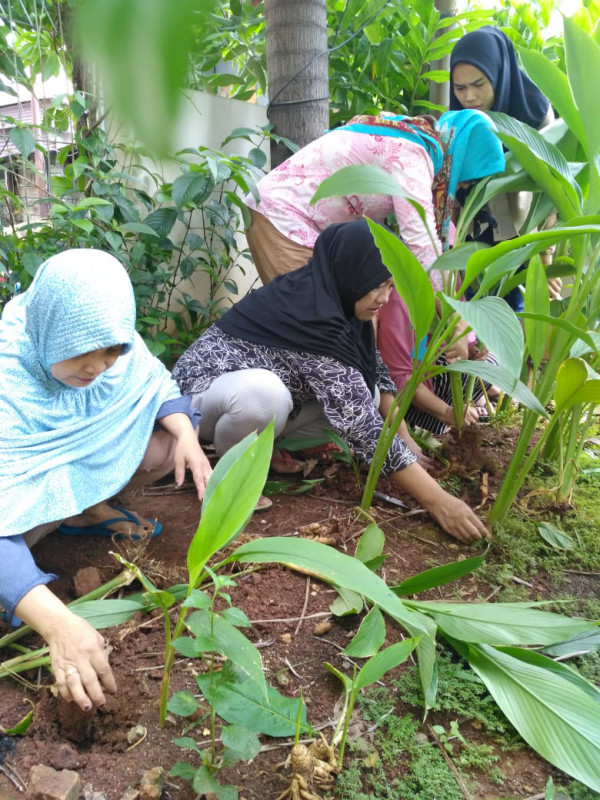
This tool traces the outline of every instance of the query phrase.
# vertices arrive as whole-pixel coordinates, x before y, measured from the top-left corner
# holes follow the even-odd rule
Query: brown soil
[[[157,725],[164,634],[159,613],[153,613],[106,632],[113,648],[111,660],[120,691],[103,709],[88,715],[74,713],[73,707],[60,704],[50,690],[50,674],[26,674],[27,683],[4,679],[1,684],[0,726],[14,726],[35,704],[34,722],[26,736],[0,746],[0,765],[3,759],[27,782],[31,766],[41,763],[59,769],[77,769],[88,792],[102,792],[108,800],[119,800],[128,785],[138,785],[144,771],[159,765],[168,771],[178,760],[193,760],[193,755],[171,744],[174,737],[181,736],[186,720],[170,717],[162,730]],[[277,565],[239,575],[231,593],[233,603],[243,609],[254,624],[247,635],[260,646],[267,679],[289,697],[303,693],[311,722],[330,736],[341,685],[322,665],[325,660],[348,672],[348,663],[339,655],[361,622],[357,617],[335,619],[329,632],[317,637],[313,629],[335,596],[330,588]],[[199,518],[199,505],[193,493],[163,491],[124,498],[124,502],[163,523],[164,534],[147,544],[117,542],[99,538],[69,539],[53,534],[36,547],[35,558],[42,569],[60,575],[53,588],[66,601],[73,599],[75,573],[86,567],[83,582],[97,571],[104,582],[120,570],[108,551],[117,550],[136,564],[161,588],[186,581],[186,552]],[[254,516],[235,545],[250,537],[321,535],[342,551],[352,554],[365,523],[358,520],[353,508],[360,497],[348,466],[316,464],[311,477],[324,477],[324,481],[308,494],[274,496],[272,509]],[[464,547],[441,532],[426,514],[411,515],[377,500],[371,512],[386,534],[384,577],[391,586],[426,568],[480,552],[480,546]],[[505,454],[512,451],[513,432],[481,426],[477,445],[461,442],[461,457],[452,459],[452,472],[460,462],[469,502],[485,507],[503,470]],[[500,790],[479,773],[472,774],[479,786],[472,793],[473,800],[522,797],[542,792],[551,768],[526,749],[499,754],[506,781]],[[281,772],[274,769],[289,753],[289,743],[262,737],[263,744],[276,747],[262,752],[251,764],[240,764],[223,777],[239,787],[242,799],[273,800],[287,787]],[[172,690],[197,690],[194,678],[196,663],[179,657],[172,672]],[[181,778],[167,778],[162,800],[190,800],[196,795]],[[472,575],[457,584],[464,598],[474,598],[487,592]],[[7,800],[20,796],[15,787],[0,771],[0,799]],[[126,736],[136,724],[147,728],[146,738],[132,748]],[[389,644],[400,637],[400,631],[388,623]],[[394,495],[394,489],[382,480],[380,488]],[[443,588],[429,594],[438,599],[446,596]],[[208,739],[199,728],[192,733],[196,739]],[[436,724],[436,715],[429,715],[428,724]],[[490,479],[482,479],[482,465]],[[0,634],[9,630],[0,623]],[[407,711],[398,703],[398,714]],[[35,636],[25,642],[33,647]]]

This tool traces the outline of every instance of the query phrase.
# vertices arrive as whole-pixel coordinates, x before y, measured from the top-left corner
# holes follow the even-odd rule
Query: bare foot
[[[133,512],[141,524],[136,524],[132,521],[126,519],[121,511],[111,506],[106,501],[88,508],[80,514],[64,520],[63,523],[69,526],[76,527],[94,526],[109,520],[117,519],[121,520],[111,524],[109,529],[115,533],[131,537],[136,536],[142,538],[150,537],[154,529],[154,524],[137,513]]]

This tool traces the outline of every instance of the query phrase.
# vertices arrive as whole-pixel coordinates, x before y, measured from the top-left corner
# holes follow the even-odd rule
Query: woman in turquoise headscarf
[[[200,498],[211,471],[195,435],[188,404],[165,368],[150,353],[135,330],[135,303],[128,275],[118,260],[100,250],[69,250],[51,258],[40,267],[30,288],[5,306],[0,326],[0,604],[14,625],[22,619],[42,635],[49,644],[52,667],[61,695],[87,709],[104,703],[103,689],[114,692],[115,685],[100,635],[85,621],[71,612],[45,585],[56,577],[39,571],[28,548],[56,527],[68,535],[139,533],[138,519],[130,512],[110,506],[105,502],[133,480],[138,485],[155,480],[175,468],[176,480],[182,481],[186,466],[192,470]]]
[[[364,216],[382,224],[393,213],[403,240],[426,270],[448,243],[449,226],[457,184],[504,171],[504,157],[501,145],[487,116],[479,112],[464,110],[445,114],[437,121],[432,117],[408,117],[386,114],[356,117],[307,145],[261,179],[257,185],[259,200],[247,195],[246,201],[251,210],[252,224],[247,233],[248,242],[260,277],[265,284],[278,275],[303,266],[310,258],[318,235],[331,223],[351,221]],[[419,213],[404,197],[367,194],[325,198],[312,205],[311,200],[321,182],[339,169],[350,165],[370,165],[378,167],[396,180],[400,188],[424,208],[426,220],[424,224]],[[435,288],[441,288],[441,277],[435,271],[430,277]]]

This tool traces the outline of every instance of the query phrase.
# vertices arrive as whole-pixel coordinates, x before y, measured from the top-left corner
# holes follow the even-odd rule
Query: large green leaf
[[[563,642],[551,646],[544,649],[544,653],[550,656],[571,657],[579,656],[600,650],[600,626],[595,629],[578,634]]]
[[[546,274],[539,258],[534,258],[529,265],[527,273],[524,308],[527,313],[536,313],[549,316],[550,312],[550,300]],[[535,323],[531,318],[525,318],[523,323],[528,351],[531,355],[534,371],[538,368],[545,355],[549,334],[549,325],[541,323],[536,319]]]
[[[384,618],[377,606],[373,606],[369,612],[362,621],[358,631],[348,646],[344,651],[345,655],[355,658],[367,658],[376,654],[384,643],[386,635],[386,631]]]
[[[503,712],[528,744],[549,762],[594,790],[600,792],[600,702],[592,702],[591,698],[597,693],[593,686],[565,667],[538,654],[513,648],[499,649],[484,645],[462,646],[458,643],[452,643],[468,660],[470,665],[484,682],[488,690]]]
[[[513,377],[518,378],[521,373],[524,349],[524,340],[522,328],[514,312],[502,298],[492,296],[466,302],[462,302],[443,295],[444,301],[454,309],[473,329],[477,335],[496,356],[503,367]]]
[[[393,592],[401,596],[423,592],[458,579],[472,572],[483,564],[485,560],[485,554],[480,556],[465,559],[430,569],[405,580],[401,584],[392,587]]]
[[[281,563],[291,568],[314,576],[337,587],[348,588],[360,593],[389,614],[401,624],[411,626],[411,632],[422,634],[427,633],[417,615],[407,609],[403,602],[392,592],[385,582],[358,560],[320,543],[304,539],[293,539],[285,537],[273,537],[247,542],[236,549],[230,558],[241,563]]]
[[[525,48],[518,48],[521,59],[526,72],[533,81],[549,99],[552,106],[581,144],[585,147],[587,142],[584,129],[580,115],[575,104],[566,74],[553,62],[538,51]]]
[[[542,611],[518,604],[488,603],[443,603],[405,600],[406,605],[432,617],[442,631],[457,640],[496,645],[547,645],[563,641],[577,633],[592,629],[598,624],[594,621],[572,618],[549,612]]]
[[[502,142],[509,147],[523,167],[536,182],[554,201],[562,219],[567,220],[581,212],[582,201],[580,188],[574,180],[568,163],[558,148],[551,144],[538,131],[508,115],[493,111],[491,115],[497,126],[497,133]]]
[[[393,233],[368,219],[368,223],[384,263],[391,272],[398,292],[406,304],[410,320],[414,329],[416,342],[420,342],[428,332],[435,312],[435,297],[429,278],[420,263],[411,252]]]
[[[94,628],[101,629],[118,625],[132,618],[135,613],[146,609],[145,603],[129,599],[109,599],[86,601],[71,606],[71,610],[77,615],[88,621]]]
[[[211,651],[220,653],[226,656],[252,679],[256,686],[267,697],[267,685],[264,677],[263,668],[260,652],[250,640],[232,624],[222,617],[204,610],[199,610],[190,615],[185,623],[191,632],[202,641],[209,641]]]
[[[590,161],[594,159],[600,150],[600,120],[597,113],[598,91],[597,79],[600,72],[600,47],[589,34],[577,25],[575,21],[569,18],[564,18],[565,58],[568,78],[574,101],[578,110],[585,135],[587,156]]]
[[[387,672],[405,661],[415,648],[420,638],[418,637],[404,640],[387,648],[371,658],[367,662],[361,669],[356,677],[356,685],[359,690],[377,681]]]
[[[96,62],[100,70],[109,105],[124,119],[131,123],[139,136],[157,156],[167,156],[172,151],[171,142],[178,116],[182,88],[188,64],[189,47],[195,7],[202,5],[208,9],[213,3],[184,0],[118,0],[88,0],[78,5],[77,28],[80,45],[88,60]]]
[[[198,687],[217,714],[231,724],[239,724],[251,731],[277,737],[293,736],[295,732],[298,709],[298,698],[286,698],[272,687],[268,686],[268,699],[265,699],[256,684],[249,679],[242,681],[211,680],[211,675],[196,676]],[[300,730],[305,732],[310,729],[306,721],[306,710],[303,706],[301,718]]]
[[[458,361],[446,366],[446,370],[477,376],[497,387],[527,408],[535,411],[542,416],[547,417],[549,416],[540,402],[525,384],[508,373],[502,366],[480,361]]]
[[[579,358],[568,358],[560,365],[557,375],[554,397],[558,411],[562,411],[575,405],[593,402],[600,402],[600,379],[588,379],[588,368],[585,361]]]
[[[405,191],[394,178],[378,166],[361,164],[341,168],[321,182],[317,190],[310,201],[311,205],[324,198],[335,196],[344,196],[377,194],[410,198]]]
[[[201,520],[188,550],[187,559],[190,586],[194,586],[198,580],[204,566],[210,557],[237,535],[246,523],[255,507],[267,477],[273,445],[273,422],[258,436],[251,434],[231,449],[218,463],[209,480],[204,499]]]

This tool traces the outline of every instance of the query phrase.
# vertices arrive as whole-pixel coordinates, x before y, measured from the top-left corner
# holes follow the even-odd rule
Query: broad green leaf
[[[458,361],[446,366],[446,370],[477,376],[497,387],[527,408],[534,410],[540,415],[547,418],[548,414],[540,402],[526,385],[509,373],[501,366],[479,361]]]
[[[35,148],[35,139],[30,129],[26,127],[18,126],[10,129],[9,134],[10,141],[19,152],[23,158],[27,159]]]
[[[523,319],[529,319],[548,324],[566,331],[578,340],[586,343],[590,350],[597,351],[599,343],[595,337],[598,335],[591,331],[587,331],[562,318],[533,313],[524,311],[519,315]],[[577,356],[583,354],[571,351],[571,356]],[[573,347],[577,346],[574,343]]]
[[[220,786],[217,780],[210,771],[207,766],[203,765],[196,770],[192,783],[193,790],[199,795],[216,794]]]
[[[550,229],[528,234],[506,241],[495,244],[493,248],[482,249],[475,252],[468,258],[463,286],[467,287],[496,260],[504,255],[527,245],[532,244],[531,254],[538,252],[551,244],[565,240],[569,240],[577,236],[587,234],[595,235],[600,234],[600,215],[575,217],[568,226],[558,226]]]
[[[536,313],[549,316],[550,312],[550,300],[546,274],[539,258],[532,258],[527,271],[526,288],[524,303],[524,311],[531,313]],[[534,369],[537,370],[545,355],[549,333],[549,326],[526,317],[523,322],[527,347],[531,356]]]
[[[134,126],[135,131],[155,155],[166,156],[173,150],[171,141],[177,121],[183,83],[188,65],[189,44],[193,29],[194,11],[201,4],[182,0],[170,0],[169,4],[160,0],[88,0],[78,4],[77,31],[80,45],[88,60],[98,65],[109,106]],[[205,2],[204,6],[207,10],[213,3]]]
[[[364,531],[361,536],[358,543],[355,554],[355,558],[366,564],[382,554],[385,541],[385,535],[379,526],[372,522]]]
[[[425,601],[413,601],[405,600],[406,605],[432,617],[444,633],[460,641],[497,645],[547,645],[563,641],[577,633],[595,628],[596,622],[538,610],[519,604],[487,603],[441,603]]]
[[[267,696],[267,686],[264,676],[262,662],[259,650],[255,646],[246,636],[227,620],[217,615],[203,610],[199,610],[191,614],[186,621],[186,625],[194,635],[200,637],[203,641],[210,640],[213,644],[211,649],[224,655],[245,672],[254,683],[257,690]]]
[[[434,705],[437,693],[438,683],[438,674],[436,644],[437,625],[434,620],[424,614],[420,615],[423,627],[427,630],[428,635],[420,638],[416,649],[418,660],[419,675],[425,703],[425,708],[428,709]]]
[[[250,731],[242,725],[229,725],[223,727],[221,731],[221,735],[224,746],[225,744],[224,759],[225,765],[232,764],[239,760],[250,761],[261,751],[261,744],[256,734]]]
[[[144,223],[163,238],[167,237],[171,232],[174,225],[177,220],[177,213],[175,209],[171,208],[161,208],[148,215],[144,219]]]
[[[496,124],[499,138],[509,147],[526,171],[549,195],[555,203],[562,218],[567,220],[581,212],[581,191],[572,176],[568,163],[558,148],[546,140],[540,132],[506,114],[493,111],[490,115]]]
[[[543,539],[556,549],[569,550],[573,549],[574,545],[574,540],[570,536],[551,524],[546,522],[542,522],[537,527],[538,532]]]
[[[334,601],[330,605],[330,610],[332,614],[339,617],[361,613],[364,606],[364,602],[361,594],[341,587],[337,587],[338,595]]]
[[[191,716],[197,711],[199,704],[197,700],[191,692],[187,690],[183,690],[174,694],[168,701],[168,710],[172,713],[178,716],[186,717]]]
[[[588,374],[586,363],[583,359],[577,358],[567,358],[560,366],[557,373],[554,397],[557,409],[561,411],[581,401],[576,399],[586,385]]]
[[[428,332],[435,312],[435,297],[429,278],[420,263],[406,246],[389,230],[368,220],[368,224],[382,257],[383,262],[392,274],[396,288],[406,305],[411,322],[415,332],[415,341],[420,342]]]
[[[71,224],[87,233],[92,233],[94,229],[94,225],[90,220],[86,219],[75,218],[71,218]]]
[[[597,113],[598,91],[597,77],[600,73],[600,45],[572,19],[564,18],[564,29],[565,57],[568,78],[574,101],[579,113],[581,121],[581,126],[585,132],[586,148],[588,160],[594,159],[600,150],[600,121]]]
[[[512,648],[498,649],[484,645],[472,645],[462,649],[459,644],[459,652],[466,654],[469,664],[484,682],[488,690],[501,709],[526,742],[547,761],[596,791],[600,791],[600,702],[591,702],[592,693],[598,693],[590,683],[585,689],[583,679],[575,673],[539,654]]]
[[[394,178],[378,166],[361,164],[341,168],[322,181],[310,202],[311,205],[324,198],[335,196],[344,196],[378,194],[392,196],[410,197]]]
[[[415,648],[419,641],[420,637],[415,638],[410,638],[396,644],[392,645],[371,658],[367,662],[361,669],[356,677],[356,686],[359,690],[377,681],[387,672],[405,661]]]
[[[180,208],[196,198],[200,195],[204,195],[209,188],[213,185],[211,181],[206,175],[194,172],[188,172],[179,176],[174,182],[172,188],[172,194],[173,200],[178,208]]]
[[[117,227],[117,230],[122,233],[133,233],[152,236],[152,237],[156,237],[160,236],[151,227],[140,222],[127,222]]]
[[[186,762],[177,762],[169,772],[169,776],[174,777],[182,777],[183,779],[191,782],[194,777],[196,772],[196,768],[190,764]]]
[[[386,630],[384,618],[377,606],[373,606],[369,612],[362,621],[358,631],[346,649],[343,651],[345,655],[355,658],[367,658],[377,653],[384,643],[386,635]]]
[[[200,690],[207,700],[214,708],[217,714],[231,724],[239,724],[251,731],[277,737],[293,736],[295,732],[298,707],[298,698],[286,698],[272,687],[268,686],[268,699],[265,699],[256,684],[252,680],[230,682],[216,681],[211,684],[211,675],[203,675],[195,677]],[[300,730],[306,732],[309,728],[306,719],[306,710],[303,706]]]
[[[394,592],[401,596],[423,592],[458,579],[472,572],[483,564],[485,560],[485,554],[480,556],[470,558],[436,567],[415,575],[396,586],[391,587]]]
[[[580,114],[576,107],[566,74],[560,70],[558,66],[544,55],[538,51],[519,46],[518,51],[526,72],[533,81],[548,98],[560,117],[567,123],[568,127],[584,147],[586,146],[586,138]]]
[[[238,534],[248,520],[259,498],[268,473],[273,444],[273,422],[258,437],[252,433],[228,451],[218,463],[209,480],[202,506],[201,520],[188,550],[187,558],[190,586],[195,586],[207,561],[222,547]]]
[[[216,800],[238,800],[239,796],[238,789],[234,785],[224,784],[219,784],[218,782],[215,792]]]
[[[463,270],[469,257],[478,250],[489,249],[489,245],[478,242],[465,242],[451,248],[443,253],[435,262],[434,267],[441,272],[453,270]]]
[[[221,614],[229,623],[239,628],[243,627],[247,628],[251,627],[251,623],[248,617],[242,609],[235,607],[224,608]]]
[[[147,608],[147,604],[127,599],[108,599],[85,601],[77,604],[72,607],[73,612],[87,621],[96,629],[101,629],[118,625],[132,618],[134,614]]]
[[[285,537],[273,537],[248,542],[237,548],[230,558],[241,563],[280,563],[298,571],[312,575],[337,587],[348,588],[360,593],[389,614],[401,624],[411,626],[411,632],[422,634],[426,633],[421,622],[391,590],[386,583],[358,560],[320,543],[304,539],[293,539]]]
[[[544,649],[544,653],[550,656],[559,657],[572,657],[582,655],[600,650],[600,626],[594,629],[578,634],[563,642],[555,644]]]
[[[466,302],[462,302],[443,295],[444,301],[454,309],[473,329],[479,338],[485,343],[489,350],[497,356],[499,362],[508,373],[516,378],[520,376],[522,366],[524,347],[524,341],[522,328],[515,314],[505,301],[500,298],[492,296]]]
[[[75,211],[82,210],[94,207],[103,206],[112,206],[112,204],[108,201],[98,197],[86,197],[81,199],[73,209]]]

